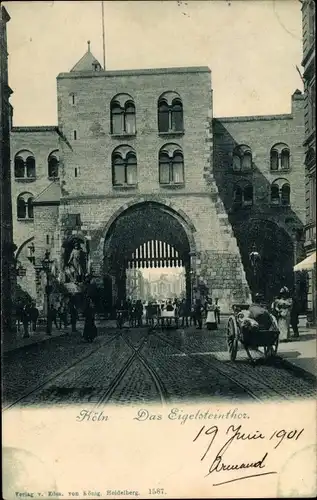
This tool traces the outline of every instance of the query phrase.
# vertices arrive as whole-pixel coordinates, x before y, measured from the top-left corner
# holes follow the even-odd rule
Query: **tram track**
[[[136,348],[130,340],[129,340],[121,333],[121,337],[128,347],[133,351],[131,356],[126,362],[112,381],[104,394],[100,399],[96,405],[96,408],[109,403],[119,385],[123,380],[131,366],[135,361],[139,361],[143,366],[149,375],[159,395],[162,405],[165,405],[168,398],[168,394],[163,382],[157,373],[142,354],[142,350],[148,339],[148,332],[143,338],[139,345]]]
[[[80,364],[88,359],[99,351],[101,347],[107,347],[117,339],[121,336],[121,332],[118,332],[108,341],[97,347],[70,365],[62,369],[57,370],[56,372],[40,384],[37,385],[24,393],[13,401],[6,405],[2,407],[2,413],[12,408],[31,396],[43,390],[53,382],[63,375],[69,372]]]
[[[264,403],[266,401],[264,399],[259,397],[254,391],[252,391],[248,385],[248,381],[255,383],[261,386],[261,389],[264,389],[268,391],[271,399],[273,394],[280,400],[290,400],[282,392],[278,391],[270,385],[261,380],[257,377],[250,374],[242,373],[240,369],[231,363],[230,366],[230,371],[235,373],[237,376],[237,378],[231,374],[226,369],[221,367],[221,361],[214,357],[213,361],[217,366],[214,365],[212,368],[214,372],[222,375],[245,391],[252,399],[260,403]],[[178,347],[177,345],[165,337],[160,335],[155,331],[150,332],[163,342],[164,342],[179,352],[189,357],[193,357],[195,355],[187,349]],[[244,378],[246,382],[244,384],[241,380]],[[202,359],[202,363],[206,363],[206,361]],[[208,362],[209,367],[210,369],[210,362]],[[238,377],[240,380],[237,380]]]

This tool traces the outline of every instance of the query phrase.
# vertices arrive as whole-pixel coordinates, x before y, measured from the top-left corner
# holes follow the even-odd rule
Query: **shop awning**
[[[297,271],[301,271],[308,270],[312,269],[316,263],[316,252],[315,252],[309,256],[302,261],[295,265],[293,269],[294,269],[295,273]]]

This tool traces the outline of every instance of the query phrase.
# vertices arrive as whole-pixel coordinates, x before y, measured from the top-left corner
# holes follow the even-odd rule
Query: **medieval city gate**
[[[154,202],[144,202],[129,207],[116,218],[109,227],[105,236],[104,249],[104,261],[103,270],[106,301],[113,304],[116,299],[122,300],[126,299],[126,270],[130,268],[153,268],[184,267],[186,272],[186,298],[191,299],[191,269],[195,246],[192,230],[180,214],[165,205]]]

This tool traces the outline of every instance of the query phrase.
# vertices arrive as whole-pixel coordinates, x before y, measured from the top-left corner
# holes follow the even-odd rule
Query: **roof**
[[[84,55],[75,65],[71,70],[71,72],[79,72],[96,71],[96,64],[100,71],[101,67],[101,66],[99,62],[90,51],[90,42],[88,42],[88,49],[86,53]]]
[[[57,127],[58,126],[13,126],[11,132],[23,132],[21,133],[28,132],[58,132]]]
[[[103,77],[101,78],[110,77],[133,76],[148,75],[180,74],[197,73],[211,73],[210,68],[205,66],[183,67],[157,68],[140,69],[120,70],[110,70],[104,71],[105,70],[97,71],[91,70],[91,68],[87,69],[75,69],[81,62],[80,60],[70,73],[60,73],[57,77],[57,79],[68,78],[78,78]]]
[[[53,182],[49,184],[47,188],[46,188],[33,200],[33,204],[38,205],[36,204],[43,205],[51,205],[51,204],[55,205],[60,203],[61,191],[59,183],[55,181],[53,181]]]

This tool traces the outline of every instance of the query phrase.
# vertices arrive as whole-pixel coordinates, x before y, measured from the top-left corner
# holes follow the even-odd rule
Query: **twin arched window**
[[[17,219],[29,219],[33,220],[34,216],[33,211],[33,195],[30,193],[22,193],[18,196],[17,201]]]
[[[113,186],[135,186],[137,183],[137,159],[136,154],[133,148],[129,146],[120,146],[113,151],[112,156],[112,180]]]
[[[52,179],[55,179],[59,177],[59,157],[58,150],[55,150],[49,155],[48,160],[48,177]]]
[[[160,149],[159,156],[159,181],[161,185],[180,185],[184,184],[184,160],[182,151],[180,147],[176,144],[167,144]]]
[[[36,168],[35,159],[33,153],[27,150],[23,150],[16,154],[14,160],[14,174],[16,179],[35,179],[36,175]]]
[[[233,194],[234,205],[236,208],[252,206],[253,204],[253,187],[251,183],[242,181],[234,187],[234,196]]]
[[[249,146],[245,145],[239,145],[234,149],[233,154],[233,170],[237,172],[241,172],[241,171],[245,172],[252,171],[252,152]]]
[[[289,182],[285,179],[277,179],[272,183],[271,188],[271,204],[277,206],[289,206],[290,204],[290,186]]]
[[[183,132],[184,127],[183,122],[183,107],[181,99],[179,95],[175,92],[166,92],[161,95],[158,101],[158,129],[160,133],[177,132]]]
[[[290,166],[290,151],[287,145],[283,143],[280,143],[273,146],[270,152],[270,167],[271,171],[278,171],[280,170],[285,171],[289,170]]]
[[[110,105],[111,115],[111,134],[116,135],[134,135],[136,132],[136,116],[135,105],[133,100],[131,96],[127,94],[120,94],[113,98]]]
[[[27,179],[32,180],[36,178],[36,163],[35,158],[32,152],[27,150],[23,150],[16,154],[14,160],[14,173],[15,179]],[[48,177],[51,178],[59,178],[59,157],[58,150],[54,150],[56,151],[51,152],[47,159]]]

